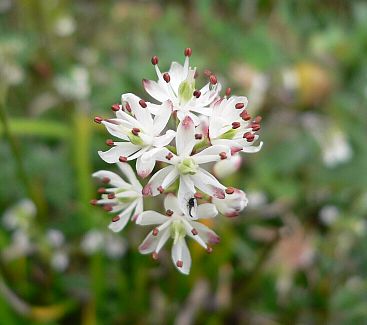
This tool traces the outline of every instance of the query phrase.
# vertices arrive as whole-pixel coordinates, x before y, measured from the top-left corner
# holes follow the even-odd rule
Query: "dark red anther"
[[[177,267],[182,268],[183,266],[183,261],[182,260],[178,260],[176,263]]]
[[[228,194],[233,194],[235,190],[233,187],[229,187],[224,191]]]
[[[261,127],[260,124],[252,124],[251,126],[253,131],[259,131]]]
[[[142,108],[146,108],[147,106],[146,102],[142,99],[138,101],[140,102],[139,103]]]
[[[167,72],[163,74],[163,78],[166,83],[169,83],[170,81],[170,77],[169,72],[168,74]]]
[[[107,138],[106,143],[108,146],[113,146],[114,145],[114,141],[112,139],[108,139]]]
[[[201,140],[203,136],[202,134],[195,134],[195,139],[197,140]]]
[[[191,232],[194,236],[197,235],[198,235],[198,233],[197,229],[193,228],[191,231]]]
[[[222,160],[227,159],[227,155],[226,152],[221,152],[219,155],[221,159]]]
[[[112,222],[116,222],[120,220],[120,217],[121,216],[117,215],[112,218]]]
[[[109,177],[103,177],[102,180],[103,183],[106,184],[107,184],[111,181]]]
[[[103,117],[97,116],[94,118],[94,122],[100,124],[101,124],[101,122],[105,119],[101,118]]]
[[[254,120],[255,123],[258,124],[262,121],[262,117],[260,116],[256,116],[256,118]]]
[[[164,192],[164,188],[161,186],[160,186],[156,189],[162,194]]]
[[[90,199],[90,204],[95,206],[96,204],[97,206],[97,200],[96,199],[92,199],[91,201]]]
[[[236,109],[240,109],[244,108],[244,103],[240,102],[241,103],[236,103],[235,107]]]
[[[152,258],[155,260],[158,260],[158,253],[157,252],[153,252],[152,254]]]
[[[192,49],[190,48],[185,48],[184,53],[184,54],[186,57],[190,57],[192,54]]]
[[[169,218],[170,217],[172,216],[174,212],[170,209],[166,210],[166,214]]]
[[[170,152],[166,155],[166,159],[169,160],[173,158],[173,154]]]
[[[201,96],[201,92],[199,90],[195,90],[193,93],[193,95],[197,98],[199,98]]]
[[[217,83],[217,78],[213,73],[211,76],[210,74],[209,80],[212,85],[218,84]]]
[[[158,228],[154,228],[152,232],[153,236],[157,236],[159,232]]]
[[[231,94],[231,88],[227,87],[229,88],[226,88],[225,94],[228,98]]]
[[[157,56],[153,56],[151,60],[151,62],[153,65],[157,65],[159,61],[159,60]]]
[[[245,109],[240,115],[243,120],[248,121],[252,118],[251,117]]]
[[[124,163],[128,161],[127,159],[128,158],[124,156],[120,156],[119,159],[120,162]]]
[[[140,129],[138,128],[133,128],[131,132],[136,136],[138,136],[138,135],[140,131]]]
[[[236,129],[240,127],[240,122],[233,122],[232,125],[232,129]]]
[[[194,194],[194,198],[197,199],[202,199],[203,197],[201,193],[197,192]]]
[[[245,134],[244,132],[243,139],[244,137],[247,141],[248,142],[252,142],[254,139],[254,134],[253,134],[250,132],[246,132]]]
[[[126,103],[125,108],[128,112],[131,112],[131,107],[129,103]]]
[[[107,195],[108,199],[114,199],[115,197],[115,193],[110,193]]]
[[[103,187],[100,188],[96,191],[100,194],[102,194],[106,193],[106,189]]]
[[[112,209],[112,205],[108,204],[105,204],[103,207],[104,210],[108,212],[112,211],[113,207]]]
[[[212,247],[209,246],[208,245],[206,250],[208,254],[212,253],[213,250]]]
[[[113,104],[111,107],[112,110],[115,111],[119,111],[120,109],[120,105],[116,103],[117,104]]]

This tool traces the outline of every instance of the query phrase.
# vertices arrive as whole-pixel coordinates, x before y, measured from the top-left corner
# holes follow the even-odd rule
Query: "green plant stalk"
[[[42,195],[37,189],[31,182],[27,174],[23,163],[22,156],[18,147],[16,140],[11,131],[9,120],[6,109],[6,97],[7,91],[6,87],[0,85],[0,119],[5,137],[8,142],[13,156],[15,161],[17,173],[20,180],[23,184],[30,199],[36,204],[37,210],[39,216],[44,216],[46,213],[46,204]]]

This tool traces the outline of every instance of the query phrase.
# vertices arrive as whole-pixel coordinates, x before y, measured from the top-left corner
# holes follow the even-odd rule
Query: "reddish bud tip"
[[[113,146],[114,145],[114,141],[112,139],[108,139],[107,138],[106,143],[108,146]]]
[[[219,155],[222,160],[227,159],[227,154],[225,152],[221,152]]]
[[[183,266],[183,261],[182,260],[178,260],[176,263],[177,267],[182,268]]]
[[[116,222],[120,220],[120,216],[118,214],[116,217],[115,215],[112,219],[112,222]]]
[[[192,54],[192,49],[191,48],[187,48],[184,50],[184,54],[186,57],[190,57]]]
[[[240,109],[244,108],[244,103],[240,102],[241,103],[236,103],[235,107],[236,109]]]
[[[194,227],[191,231],[191,232],[194,236],[199,234],[198,233],[198,232]]]
[[[140,102],[139,103],[142,108],[146,108],[147,106],[146,102],[142,99],[138,101]]]
[[[158,228],[154,228],[152,232],[153,236],[157,236],[159,232]]]
[[[212,85],[218,84],[217,83],[217,78],[213,73],[211,76],[210,74],[209,80]]]
[[[232,125],[232,129],[236,129],[240,127],[240,122],[233,122]]]
[[[228,194],[233,194],[235,190],[233,187],[229,187],[224,191]]]
[[[203,136],[202,134],[195,134],[195,139],[197,140],[201,140]]]
[[[157,65],[159,61],[159,60],[157,56],[153,56],[151,60],[151,62],[153,65]]]
[[[111,107],[112,110],[115,111],[119,111],[120,109],[120,105],[116,103],[117,104],[113,104]]]
[[[169,72],[168,74],[167,72],[163,74],[163,78],[166,83],[169,83],[170,81],[170,77]]]
[[[227,87],[229,88],[226,88],[225,94],[228,98],[231,94],[231,88]]]
[[[103,118],[99,116],[97,116],[94,118],[94,122],[100,124],[101,124],[101,123],[103,120]]]
[[[170,217],[172,216],[174,212],[172,210],[168,209],[167,211],[166,209],[166,215]]]

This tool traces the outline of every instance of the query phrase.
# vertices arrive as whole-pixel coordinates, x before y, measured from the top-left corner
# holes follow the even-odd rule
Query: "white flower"
[[[209,106],[217,97],[221,89],[221,85],[217,82],[217,78],[213,75],[210,76],[209,83],[199,90],[195,88],[195,78],[196,68],[191,68],[189,65],[189,58],[192,52],[190,48],[186,48],[185,51],[185,59],[184,66],[176,62],[172,62],[171,66],[168,72],[162,74],[158,66],[158,59],[155,55],[152,59],[152,62],[155,68],[158,77],[158,81],[147,80],[143,79],[143,85],[148,94],[158,101],[163,103],[169,99],[173,104],[173,110],[178,110],[178,117],[181,121],[185,116],[189,116],[194,122],[196,126],[200,123],[199,118],[191,112],[207,115],[211,115],[211,108]]]
[[[104,237],[102,232],[98,230],[92,230],[88,231],[83,238],[81,244],[81,248],[84,253],[88,255],[91,255],[95,253],[101,249],[104,241]]]
[[[212,201],[220,213],[228,217],[234,217],[238,216],[241,211],[247,206],[248,200],[245,193],[241,190],[230,187],[226,189],[227,196],[223,199],[219,199],[213,198]]]
[[[55,229],[49,229],[46,234],[46,237],[48,241],[53,247],[58,248],[62,246],[64,244],[65,240],[64,234],[59,230]]]
[[[103,183],[108,184],[112,187],[99,189],[99,193],[103,193],[101,200],[92,200],[91,204],[96,204],[103,205],[106,210],[112,213],[119,213],[112,220],[109,226],[110,229],[115,232],[121,231],[126,225],[130,218],[133,220],[143,211],[142,187],[135,175],[134,171],[128,163],[117,163],[117,165],[126,179],[126,181],[116,174],[112,172],[103,170],[94,173],[92,176],[101,179]]]
[[[139,247],[139,251],[143,254],[153,253],[153,258],[158,259],[158,253],[170,237],[173,239],[172,254],[172,259],[174,264],[179,271],[185,274],[189,273],[191,265],[191,257],[185,239],[186,235],[197,241],[201,246],[209,252],[211,252],[211,247],[207,244],[214,244],[219,242],[219,238],[214,232],[204,225],[195,221],[182,210],[176,197],[172,194],[168,194],[165,199],[164,204],[166,211],[166,215],[161,214],[154,211],[145,211],[137,218],[136,223],[140,225],[158,225],[147,236],[143,242]],[[214,205],[209,203],[205,203],[198,206],[195,212],[196,218],[212,218],[217,215],[217,211]]]
[[[9,230],[14,230],[19,229],[27,230],[32,224],[32,222],[37,212],[35,204],[31,200],[27,199],[22,199],[17,203],[13,206],[6,210],[3,215],[2,222],[5,228]]]
[[[238,154],[234,154],[228,159],[223,160],[216,162],[213,168],[214,174],[214,175],[220,179],[226,178],[227,177],[233,174],[239,170],[241,166],[242,162],[242,157]]]
[[[61,251],[57,251],[56,253],[52,255],[50,263],[53,269],[54,269],[59,272],[61,272],[65,271],[69,264],[69,257],[66,252]]]
[[[123,142],[115,142],[108,140],[110,145],[114,147],[105,152],[99,151],[98,153],[103,160],[109,163],[114,163],[120,161],[132,160],[137,158],[136,168],[139,176],[144,177],[149,176],[155,165],[154,154],[158,152],[161,148],[169,144],[175,136],[175,132],[169,129],[164,135],[160,135],[167,124],[172,111],[172,104],[168,101],[160,105],[155,105],[147,102],[132,94],[124,94],[122,97],[122,105],[113,105],[113,108],[116,112],[116,118],[112,119],[102,119],[97,117],[95,121],[104,124],[111,135],[123,140]],[[153,105],[159,108],[159,113],[153,119],[149,109]]]
[[[225,198],[224,187],[216,178],[199,165],[203,164],[229,158],[231,154],[228,147],[219,145],[211,146],[195,154],[191,155],[195,142],[195,128],[192,119],[187,115],[179,124],[177,129],[176,142],[177,156],[167,149],[156,155],[156,159],[167,163],[170,165],[163,168],[156,173],[150,180],[143,190],[143,195],[157,195],[167,189],[178,177],[180,181],[178,193],[178,198],[183,208],[186,204],[186,200],[195,194],[195,187],[207,194],[219,198]]]
[[[255,132],[260,130],[261,117],[259,116],[253,120],[246,110],[247,102],[247,97],[233,96],[229,98],[225,97],[213,103],[212,114],[209,118],[209,134],[208,134],[210,141],[213,145],[225,145],[231,148],[232,152],[236,152],[240,151],[249,153],[258,152],[261,148],[263,143],[262,142],[257,146],[252,146],[259,137]]]
[[[127,244],[124,238],[112,233],[110,233],[106,236],[105,243],[105,249],[106,255],[112,259],[117,259],[123,256],[125,253],[127,249]]]

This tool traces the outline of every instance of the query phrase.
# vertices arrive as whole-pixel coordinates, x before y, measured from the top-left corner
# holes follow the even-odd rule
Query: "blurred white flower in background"
[[[76,22],[74,18],[70,16],[64,16],[57,18],[54,24],[54,30],[57,36],[64,37],[72,35],[75,32],[76,28]]]
[[[63,251],[57,251],[52,255],[50,263],[53,269],[59,272],[62,272],[66,270],[69,265],[69,257],[67,253]]]
[[[81,243],[81,248],[83,252],[87,255],[91,255],[99,251],[102,247],[104,243],[104,237],[102,231],[93,229],[93,230],[88,231],[84,236]]]
[[[239,170],[241,166],[242,162],[242,157],[238,154],[234,154],[236,155],[233,155],[228,159],[221,160],[215,163],[214,167],[213,168],[214,175],[220,179],[226,178],[227,177],[233,174]]]
[[[65,239],[64,235],[60,230],[54,229],[49,229],[46,234],[46,237],[51,246],[56,247],[60,247],[65,243]]]
[[[0,40],[0,80],[6,84],[11,85],[17,85],[24,81],[25,75],[24,70],[19,62],[18,58],[25,49],[26,45],[22,41],[21,39],[16,39],[10,38],[8,39]]]
[[[340,211],[336,206],[332,205],[325,205],[324,208],[323,206],[319,212],[320,221],[321,220],[325,225],[330,225],[334,223],[337,219],[340,214]]]
[[[27,199],[23,199],[10,208],[5,211],[2,218],[2,222],[4,227],[8,230],[15,230],[19,228],[24,229],[29,229],[30,225],[36,214],[36,206],[31,200]]]

